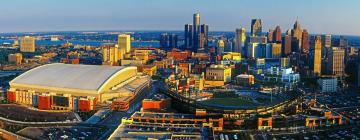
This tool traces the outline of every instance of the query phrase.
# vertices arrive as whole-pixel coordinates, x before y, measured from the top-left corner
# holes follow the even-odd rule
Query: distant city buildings
[[[177,45],[178,40],[178,36],[175,34],[171,34],[163,33],[162,35],[161,33],[160,40],[160,48],[166,50],[170,50],[174,48],[178,48],[178,43]]]
[[[195,52],[199,49],[202,49],[208,46],[208,38],[209,26],[206,24],[200,25],[200,13],[195,13],[193,16],[193,24],[185,24],[185,41],[184,48],[191,50]]]
[[[35,52],[35,39],[34,37],[26,36],[25,37],[21,37],[20,40],[20,51],[23,52]]]

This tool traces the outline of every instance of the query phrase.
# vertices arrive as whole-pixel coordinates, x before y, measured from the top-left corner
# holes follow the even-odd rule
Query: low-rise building
[[[157,69],[158,68],[154,65],[142,65],[137,67],[139,72],[142,72],[150,76],[156,75]]]
[[[170,52],[167,52],[167,56],[165,57],[169,58],[173,58],[174,60],[181,61],[187,60],[187,58],[191,57],[191,52],[189,51],[182,51],[174,49]]]
[[[9,54],[8,57],[8,61],[9,63],[13,63],[18,65],[22,64],[22,54],[20,53],[17,53],[13,54]]]
[[[237,85],[246,86],[250,86],[254,84],[255,83],[254,76],[252,75],[243,74],[236,76],[236,83]]]
[[[333,77],[335,78],[330,78],[330,77],[328,78],[322,78],[318,80],[319,88],[320,86],[320,91],[324,93],[329,92],[336,92],[338,87],[338,82],[337,78]]]
[[[231,68],[223,66],[224,65],[213,65],[207,68],[206,67],[205,82],[205,87],[211,87],[222,86],[226,83],[231,82]]]
[[[225,52],[223,56],[222,57],[223,61],[225,59],[229,60],[238,61],[242,60],[241,59],[241,54],[236,52]]]

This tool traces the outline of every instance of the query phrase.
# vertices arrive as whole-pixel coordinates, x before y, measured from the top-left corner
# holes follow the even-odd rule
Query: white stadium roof
[[[10,82],[10,85],[25,85],[45,87],[49,87],[69,89],[88,90],[97,91],[112,77],[116,74],[122,72],[122,70],[130,68],[128,67],[117,66],[95,65],[77,65],[56,63],[54,64],[49,64],[37,67],[24,73],[16,78]],[[133,67],[130,69],[135,69]]]

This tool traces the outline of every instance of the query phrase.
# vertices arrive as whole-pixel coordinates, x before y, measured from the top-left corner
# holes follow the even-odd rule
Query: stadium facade
[[[151,81],[149,77],[141,73],[138,73],[136,67],[108,66],[103,65],[99,66],[95,65],[76,65],[56,63],[54,64],[49,64],[37,67],[22,74],[11,81],[10,82],[10,88],[7,93],[8,102],[14,102],[20,104],[33,106],[45,110],[74,110],[87,111],[96,109],[96,103],[109,103],[120,98],[129,97],[134,98],[145,89],[149,87]]]

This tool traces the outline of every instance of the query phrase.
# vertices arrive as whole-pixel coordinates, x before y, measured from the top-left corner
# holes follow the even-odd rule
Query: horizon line
[[[85,29],[87,30],[56,30],[32,31],[27,31],[9,32],[0,32],[0,34],[18,34],[35,33],[43,33],[60,32],[139,32],[143,31],[148,32],[185,32],[182,30],[165,30],[143,29],[124,29],[126,30],[118,29],[100,30],[89,30]],[[308,33],[311,35],[327,35],[344,36],[356,36],[360,37],[360,33],[359,35],[349,34],[339,34],[333,33],[329,34],[323,33]],[[234,31],[226,30],[214,30],[208,32],[235,32],[235,29]],[[264,34],[269,32],[262,32]],[[280,33],[282,34],[286,33],[284,32]],[[247,32],[245,33],[249,33],[251,32]]]

